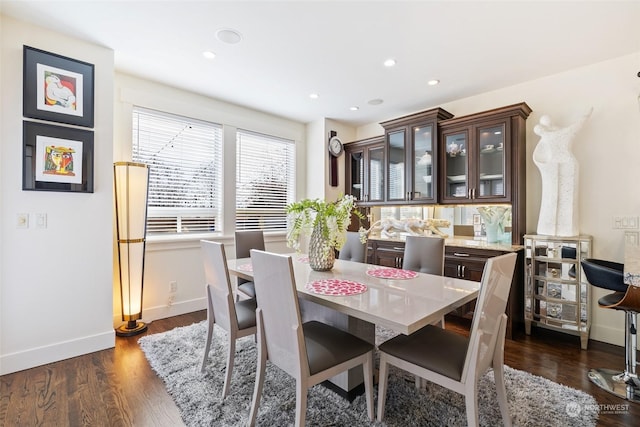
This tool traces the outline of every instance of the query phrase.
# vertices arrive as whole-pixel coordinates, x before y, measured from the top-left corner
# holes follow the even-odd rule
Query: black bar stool
[[[629,286],[623,281],[624,264],[595,259],[586,259],[581,262],[586,277],[590,284],[597,287],[615,291],[602,297],[598,301],[599,307],[625,311],[625,368],[623,372],[603,368],[591,369],[588,374],[590,380],[600,387],[620,397],[631,401],[640,402],[640,381],[636,373],[637,329],[637,314],[640,310],[640,286]]]

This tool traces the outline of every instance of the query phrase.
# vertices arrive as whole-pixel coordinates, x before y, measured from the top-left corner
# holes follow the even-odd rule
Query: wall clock
[[[341,141],[337,136],[332,136],[329,140],[328,148],[331,155],[335,156],[333,157],[338,157],[342,154],[343,150],[343,145]]]
[[[342,153],[344,149],[343,145],[341,141],[337,136],[337,133],[334,131],[330,131],[329,136],[328,150],[330,155],[329,170],[330,185],[334,187],[338,185],[338,166],[337,159]]]

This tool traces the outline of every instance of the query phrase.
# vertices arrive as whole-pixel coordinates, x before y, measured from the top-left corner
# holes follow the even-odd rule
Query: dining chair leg
[[[300,379],[296,379],[296,412],[295,427],[303,427],[305,424],[306,413],[307,403],[307,398],[308,388],[306,382]]]
[[[504,343],[506,331],[506,315],[503,315],[499,326],[498,339],[496,342],[492,364],[493,369],[497,395],[503,421],[504,427],[511,427],[512,423],[509,411],[504,378]]]
[[[417,375],[415,375],[415,388],[419,390],[421,387],[421,378]]]
[[[504,426],[507,427],[511,427],[512,424],[506,395],[506,391],[504,379],[504,370],[502,365],[493,367],[497,395]]]
[[[204,372],[211,346],[213,334],[214,326],[214,320],[213,316],[208,314],[207,325],[207,336],[206,341],[201,368],[201,372]]]
[[[258,353],[257,362],[256,377],[251,407],[248,422],[248,426],[253,427],[256,421],[258,408],[259,408],[261,395],[265,377],[267,353],[260,308],[256,312],[258,343],[257,347]]]
[[[224,399],[228,394],[228,390],[229,391],[234,363],[235,351],[236,337],[229,333],[227,334],[229,338],[228,347],[228,353],[227,358],[226,373],[223,388],[222,398]]]
[[[369,418],[372,422],[374,419],[373,388],[373,352],[371,352],[367,355],[366,360],[363,364],[363,369],[365,389],[367,408]]]
[[[378,391],[377,414],[377,419],[380,423],[383,419],[386,397],[386,392],[388,377],[388,366],[386,356],[385,354],[381,354],[380,358],[379,369]]]
[[[479,425],[478,416],[478,412],[476,395],[477,386],[474,384],[471,390],[467,391],[465,394],[465,403],[466,407],[467,423],[468,427],[476,427]]]

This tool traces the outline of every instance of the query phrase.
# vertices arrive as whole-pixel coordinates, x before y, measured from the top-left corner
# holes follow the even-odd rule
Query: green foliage
[[[300,251],[300,235],[310,235],[315,229],[322,233],[323,238],[326,242],[326,250],[341,249],[346,239],[346,230],[350,223],[352,212],[361,219],[365,219],[361,213],[355,209],[355,198],[350,195],[346,195],[333,202],[329,202],[319,199],[305,199],[289,204],[287,208],[289,227],[287,234],[287,246]]]

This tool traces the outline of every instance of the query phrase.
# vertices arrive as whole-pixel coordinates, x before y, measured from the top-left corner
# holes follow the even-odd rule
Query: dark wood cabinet
[[[386,153],[387,157],[385,173],[386,178],[385,201],[392,204],[401,203],[405,204],[418,203],[438,203],[438,123],[442,120],[452,118],[452,114],[440,108],[430,110],[380,123],[385,130]]]
[[[488,258],[496,255],[495,251],[479,250],[468,250],[467,248],[453,247],[450,246],[445,248],[445,276],[476,281],[481,281],[485,263]]]
[[[440,191],[439,202],[443,204],[510,204],[512,208],[512,243],[521,245],[526,226],[526,119],[532,111],[526,103],[522,103],[462,117],[445,120],[439,123],[440,129]]]
[[[428,205],[438,204],[447,205],[474,204],[478,205],[503,204],[511,206],[511,235],[513,244],[521,245],[526,231],[526,120],[532,111],[526,102],[456,118],[442,108],[437,108],[380,123],[385,130],[385,135],[351,143],[345,145],[346,159],[346,182],[345,192],[354,196],[359,206],[423,204]]]
[[[487,259],[514,251],[446,245],[445,248],[444,275],[448,277],[458,278],[480,282]],[[524,320],[523,305],[523,284],[522,280],[524,268],[524,252],[521,248],[516,250],[518,257],[506,310],[508,321],[506,334],[507,338],[512,339],[516,330],[521,328]],[[371,264],[400,268],[402,267],[404,251],[404,241],[369,239],[367,253],[367,262]],[[472,318],[475,305],[474,301],[463,306],[451,313],[459,317]]]
[[[345,170],[346,177],[345,184],[345,193],[352,195],[356,198],[359,206],[376,205],[385,202],[384,183],[385,155],[385,141],[383,136],[382,136],[350,143],[345,145],[345,154],[346,159]]]
[[[404,251],[404,242],[376,240],[369,240],[368,253],[370,256],[370,263],[383,266],[399,268],[402,268]]]

